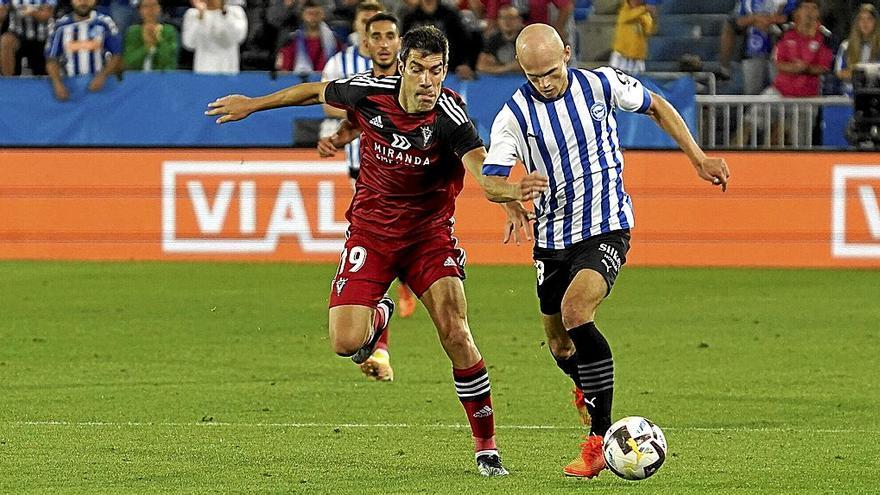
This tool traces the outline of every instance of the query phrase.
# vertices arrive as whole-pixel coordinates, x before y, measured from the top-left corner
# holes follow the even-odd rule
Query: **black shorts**
[[[562,299],[569,285],[579,271],[583,269],[591,269],[601,274],[607,283],[606,297],[610,292],[621,268],[626,263],[626,255],[630,246],[630,233],[628,229],[606,233],[583,240],[565,249],[551,249],[535,247],[533,253],[537,275],[537,291],[542,314],[553,315],[560,312]]]

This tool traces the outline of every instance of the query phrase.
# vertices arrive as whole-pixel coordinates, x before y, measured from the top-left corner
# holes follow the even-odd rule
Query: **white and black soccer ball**
[[[641,480],[652,476],[662,465],[666,459],[667,445],[664,434],[658,426],[643,417],[631,416],[619,420],[612,425],[605,435],[603,447],[604,455],[608,468],[620,477],[629,480]]]

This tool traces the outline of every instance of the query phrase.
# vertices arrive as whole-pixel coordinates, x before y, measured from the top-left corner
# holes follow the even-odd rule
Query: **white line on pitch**
[[[84,422],[58,421],[18,421],[0,423],[15,426],[61,426],[84,427],[223,427],[260,428],[396,428],[400,429],[411,428],[434,429],[463,429],[469,426],[462,424],[418,424],[396,423],[323,423],[312,422],[298,423],[236,423],[207,421],[203,422],[104,422],[100,421]],[[669,431],[724,432],[808,432],[834,434],[855,433],[878,434],[880,430],[862,429],[821,429],[804,427],[663,427]],[[584,428],[579,426],[501,424],[495,427],[499,429],[528,430],[580,430]]]

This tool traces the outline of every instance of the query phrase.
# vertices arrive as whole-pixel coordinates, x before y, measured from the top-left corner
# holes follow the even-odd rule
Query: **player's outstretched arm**
[[[508,183],[505,178],[483,175],[482,168],[487,153],[485,148],[481,146],[470,151],[463,156],[462,161],[469,173],[475,178],[489,200],[493,202],[506,203],[513,201],[526,201],[536,198],[550,186],[547,177],[534,172],[525,176],[519,183]]]
[[[699,176],[703,179],[721,187],[725,192],[730,175],[726,161],[722,158],[708,157],[698,145],[680,115],[670,103],[659,95],[651,92],[651,107],[647,112],[668,135],[672,137],[689,158],[696,169]]]
[[[205,114],[211,116],[218,116],[216,123],[221,124],[244,119],[252,113],[265,110],[289,106],[302,106],[324,103],[324,91],[329,82],[328,81],[298,84],[265,96],[251,98],[241,95],[231,95],[219,98],[208,105],[208,109]]]

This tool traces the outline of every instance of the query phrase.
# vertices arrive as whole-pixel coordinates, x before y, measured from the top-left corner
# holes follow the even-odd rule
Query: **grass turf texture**
[[[580,431],[570,399],[570,384],[550,359],[538,320],[530,267],[471,267],[467,284],[472,330],[490,368],[502,456],[512,475],[503,479],[482,479],[476,474],[465,417],[454,393],[449,365],[423,308],[408,320],[393,319],[391,349],[397,382],[368,383],[353,364],[331,354],[326,331],[326,299],[333,267],[268,264],[3,262],[0,313],[0,493],[116,492],[433,493],[871,493],[877,490],[880,394],[878,329],[880,273],[867,271],[814,271],[626,268],[597,319],[616,353],[615,417],[644,415],[663,427],[670,445],[667,463],[654,478],[634,484],[606,472],[592,482],[563,478],[560,468],[576,454]]]

